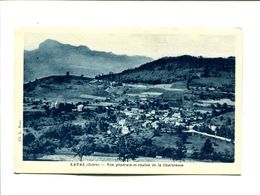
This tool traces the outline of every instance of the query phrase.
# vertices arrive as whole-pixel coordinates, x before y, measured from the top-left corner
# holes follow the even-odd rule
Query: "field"
[[[184,81],[168,84],[158,84],[154,85],[144,84],[131,84],[92,79],[68,75],[66,76],[55,76],[37,80],[24,86],[24,160],[58,160],[65,161],[69,160],[108,161],[166,161],[179,160],[199,162],[209,161],[222,162],[234,162],[234,101],[218,95],[224,92],[229,95],[233,93],[224,91],[220,86],[209,93],[209,88],[200,90],[188,89]],[[206,94],[208,93],[213,97],[216,93],[216,98],[210,99]],[[223,81],[224,85],[229,81]]]
[[[226,86],[230,86],[232,90],[232,84],[233,86],[235,82],[234,79],[229,78],[215,77],[203,77],[205,78],[194,79],[192,80],[191,85],[198,86],[214,87],[216,88]]]

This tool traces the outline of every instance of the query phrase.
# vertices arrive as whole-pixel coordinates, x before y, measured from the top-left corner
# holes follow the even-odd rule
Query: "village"
[[[134,85],[122,84],[114,82],[109,83],[98,80],[91,80],[90,85],[104,86],[109,95],[105,96],[98,96],[86,94],[80,96],[82,101],[58,101],[54,99],[28,97],[24,97],[24,115],[31,120],[34,115],[36,124],[40,118],[47,120],[51,118],[55,121],[60,121],[59,125],[66,124],[77,126],[81,131],[88,132],[94,135],[104,137],[107,139],[119,139],[124,136],[133,136],[151,140],[156,138],[158,142],[165,142],[159,140],[166,136],[171,137],[173,141],[179,140],[175,137],[185,137],[191,140],[194,138],[205,139],[209,138],[213,140],[234,144],[234,120],[225,116],[234,113],[234,103],[229,99],[223,98],[219,100],[206,100],[194,99],[194,93],[192,89],[183,91],[176,91],[168,87],[163,89],[167,92],[162,91],[158,92],[158,89],[151,88],[150,91],[144,91],[137,93]],[[25,125],[25,133],[33,133],[36,138],[42,136],[39,130],[34,132],[31,123],[27,121]],[[43,128],[42,132],[49,131],[47,127],[38,125],[38,129]],[[168,146],[175,146],[176,143],[162,143]],[[189,152],[191,156],[193,152],[192,144],[191,143]],[[138,85],[138,90],[145,87]],[[174,93],[174,96],[167,94],[169,92]],[[61,118],[65,118],[62,123]],[[114,145],[112,141],[111,145]],[[209,92],[214,93],[214,91]]]

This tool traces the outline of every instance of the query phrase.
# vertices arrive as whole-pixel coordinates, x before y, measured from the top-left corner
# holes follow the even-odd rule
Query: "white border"
[[[40,195],[51,194],[75,194],[84,193],[107,194],[137,194],[141,193],[150,194],[171,193],[194,194],[209,194],[213,195],[226,194],[244,194],[252,192],[259,193],[259,140],[260,135],[259,126],[259,84],[260,60],[259,56],[260,46],[260,25],[259,21],[260,15],[260,2],[174,2],[144,3],[129,5],[130,3],[123,4],[118,3],[107,5],[101,4],[98,13],[94,13],[88,3],[59,2],[55,3],[9,2],[0,2],[1,56],[1,161],[1,194],[25,194],[30,195],[36,193]],[[178,26],[206,26],[210,27],[223,26],[229,27],[234,26],[242,27],[244,31],[243,74],[243,157],[242,177],[216,176],[180,176],[134,177],[85,177],[53,175],[18,175],[13,173],[13,111],[14,61],[13,57],[14,45],[14,31],[16,27],[36,25],[41,26],[59,25],[76,26],[87,24],[98,25],[101,21],[124,25],[135,25],[146,26],[159,24],[164,25],[168,24]]]
[[[181,28],[164,26],[164,28],[127,28],[81,28],[32,28],[22,28],[16,30],[15,39],[15,114],[14,129],[15,133],[14,138],[15,149],[14,153],[15,163],[15,173],[54,173],[87,174],[236,174],[240,174],[241,170],[241,114],[242,110],[241,103],[241,94],[242,90],[241,86],[242,76],[242,29],[236,28]],[[101,162],[95,161],[99,166],[89,166],[88,163],[94,163],[92,162],[84,162],[75,166],[75,162],[23,161],[22,148],[23,107],[23,69],[24,38],[26,33],[43,33],[45,32],[52,33],[69,32],[73,34],[80,33],[86,34],[89,32],[95,32],[122,33],[129,32],[152,33],[157,33],[161,34],[165,33],[172,34],[176,33],[176,28],[178,28],[178,32],[190,34],[190,36],[199,35],[204,35],[208,36],[213,35],[231,36],[234,38],[234,42],[236,62],[236,74],[235,115],[235,161],[232,163],[212,163],[190,162],[167,162],[167,166],[163,163],[155,163],[143,162],[148,166],[139,166],[141,163],[131,162],[112,162],[116,165],[112,166],[107,165],[107,162]],[[120,164],[129,165],[124,167]]]

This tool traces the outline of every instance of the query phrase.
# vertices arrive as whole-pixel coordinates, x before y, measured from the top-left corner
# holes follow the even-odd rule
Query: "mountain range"
[[[146,63],[138,67],[122,71],[121,73],[104,75],[97,77],[99,79],[103,79],[113,81],[133,83],[146,83],[153,84],[168,83],[172,83],[177,81],[181,81],[189,79],[192,77],[213,77],[224,78],[234,80],[235,76],[235,57],[221,58],[223,57],[213,58],[197,57],[193,56],[185,55],[184,56],[172,57],[164,57],[154,61]]]
[[[153,59],[148,57],[142,56],[138,56],[118,55],[111,52],[98,51],[92,50],[86,46],[75,46],[61,43],[55,40],[48,39],[38,45],[40,46],[37,49],[29,51],[25,50],[24,53],[24,82],[32,81],[36,79],[45,77],[53,75],[63,75],[69,72],[74,75],[83,75],[87,77],[93,77],[100,74],[117,73],[127,69],[136,67],[142,64],[152,61]]]

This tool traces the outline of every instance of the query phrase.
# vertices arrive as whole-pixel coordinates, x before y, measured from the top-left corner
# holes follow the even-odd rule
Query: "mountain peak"
[[[90,77],[94,77],[100,74],[107,74],[111,72],[117,73],[127,69],[132,68],[151,61],[153,59],[143,56],[135,56],[119,55],[108,52],[91,50],[87,46],[81,45],[77,46],[69,44],[65,44],[61,42],[51,39],[47,39],[41,43],[40,42],[39,48],[31,51],[24,51],[24,62],[25,72],[24,77],[25,81],[29,81],[38,78],[54,75],[62,75],[66,72],[70,72],[76,75],[84,74],[86,76]]]
[[[55,40],[51,39],[48,39],[44,41],[45,42],[40,43],[39,48],[49,47],[48,48],[58,47],[62,45],[63,44]]]
[[[41,43],[40,42],[39,49],[43,49],[45,48],[49,49],[58,48],[65,48],[63,49],[67,48],[68,50],[68,48],[73,49],[78,49],[80,51],[89,51],[90,49],[86,46],[82,45],[78,46],[74,46],[69,44],[64,44],[58,41],[51,39],[46,39],[46,40]]]

